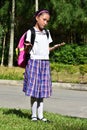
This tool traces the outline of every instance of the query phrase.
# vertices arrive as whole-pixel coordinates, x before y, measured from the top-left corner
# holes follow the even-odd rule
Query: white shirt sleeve
[[[28,29],[26,37],[26,41],[31,42],[31,31],[29,30]]]

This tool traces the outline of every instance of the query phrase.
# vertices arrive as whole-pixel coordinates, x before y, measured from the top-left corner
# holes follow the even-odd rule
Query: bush
[[[79,46],[81,47],[78,46],[75,50],[76,63],[77,62],[79,64],[87,64],[87,46]]]
[[[53,52],[52,52],[50,56],[51,60],[51,62],[56,62],[66,64],[74,64],[72,65],[78,64],[76,65],[81,64],[87,64],[87,46],[85,45],[83,46],[79,46],[75,44],[69,45],[66,44],[65,46],[61,47]]]

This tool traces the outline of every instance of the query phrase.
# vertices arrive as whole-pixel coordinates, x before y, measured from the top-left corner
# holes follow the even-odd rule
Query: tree
[[[9,14],[8,16],[9,10],[9,3],[7,0],[5,1],[0,1],[0,46],[2,50],[0,51],[2,52],[1,59],[1,66],[5,65],[4,64],[4,53],[5,51],[4,52],[5,48],[6,36],[6,34],[8,30],[9,22],[8,24],[9,19],[8,21],[9,17]]]
[[[48,25],[49,30],[50,29],[53,39],[53,45],[55,42],[59,43],[63,41],[64,41],[69,44],[71,43],[75,43],[79,44],[83,42],[87,43],[87,0],[47,0],[46,2],[41,0],[16,0],[0,0],[0,56],[3,56],[4,61],[3,61],[6,66],[8,64],[9,68],[10,67],[16,64],[15,59],[15,53],[14,51],[17,46],[19,40],[22,34],[26,31],[33,25],[32,18],[36,8],[35,3],[37,1],[38,1],[38,8],[41,9],[47,9],[50,11],[51,15],[51,19]],[[5,47],[3,47],[3,44],[5,40],[5,36],[6,38]],[[14,37],[14,26],[15,28],[15,40]],[[1,53],[4,52],[5,54],[5,58]],[[4,48],[6,47],[5,51],[2,51],[2,48]],[[15,20],[15,27],[14,24],[14,18]],[[16,5],[16,9],[15,11],[15,7]],[[0,62],[1,62],[1,58],[0,58]],[[12,27],[11,28],[11,29],[8,28]],[[10,45],[9,43],[10,40]],[[9,53],[9,57],[8,55]]]
[[[5,48],[6,36],[4,36],[3,43],[2,56],[1,62],[1,66],[5,65],[4,64],[4,54]]]
[[[38,11],[38,7],[39,9],[38,4],[38,0],[35,0],[35,11]]]
[[[66,37],[65,35],[66,39],[68,35],[68,41],[66,41],[70,43],[78,42],[78,44],[81,40],[80,37],[81,39],[81,35],[83,35],[82,29],[83,30],[87,30],[84,28],[86,24],[84,21],[86,21],[84,20],[86,19],[85,16],[87,16],[87,15],[83,9],[82,5],[82,0],[61,0],[63,1],[59,0],[60,1],[54,0],[55,1],[51,0],[50,0],[53,5],[53,14],[55,14],[55,21],[53,16],[52,15],[53,19],[52,23],[53,22],[52,28],[55,30],[59,30],[60,32],[60,33],[64,34],[65,32]],[[85,1],[83,2],[86,6],[87,5],[87,1]],[[84,22],[85,23],[84,25],[83,22]]]
[[[11,25],[10,38],[10,42],[9,51],[9,55],[8,66],[11,67],[13,66],[13,57],[14,43],[14,26],[15,12],[15,0],[12,0],[12,7],[11,20]]]

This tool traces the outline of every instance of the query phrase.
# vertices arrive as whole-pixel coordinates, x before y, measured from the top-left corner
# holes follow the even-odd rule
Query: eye
[[[44,18],[45,19],[42,19],[48,23],[50,21]]]

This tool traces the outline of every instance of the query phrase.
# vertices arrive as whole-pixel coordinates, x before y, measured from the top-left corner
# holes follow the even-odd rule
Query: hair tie
[[[48,13],[49,15],[49,11],[47,10],[40,10],[36,12],[35,17],[41,15],[43,13]]]
[[[43,10],[41,11],[36,15],[38,16],[43,13],[49,13],[49,11],[47,10]]]

